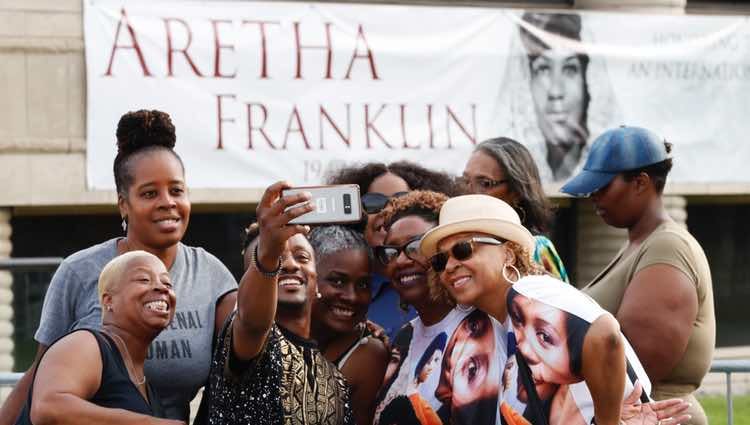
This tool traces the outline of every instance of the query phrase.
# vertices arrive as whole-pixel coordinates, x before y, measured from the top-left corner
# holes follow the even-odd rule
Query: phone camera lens
[[[349,194],[343,194],[343,199],[344,213],[348,215],[352,213],[351,195]]]

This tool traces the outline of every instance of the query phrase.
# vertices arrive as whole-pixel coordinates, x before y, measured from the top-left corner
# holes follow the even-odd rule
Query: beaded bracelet
[[[275,270],[269,271],[264,270],[260,263],[258,259],[258,245],[256,244],[254,248],[253,253],[251,257],[251,263],[255,269],[259,272],[265,277],[270,278],[274,278],[278,276],[281,270],[282,260],[279,256],[278,264]]]

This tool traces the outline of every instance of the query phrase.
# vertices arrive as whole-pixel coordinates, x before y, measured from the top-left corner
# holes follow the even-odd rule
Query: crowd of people
[[[671,145],[649,130],[626,126],[606,131],[591,144],[584,167],[561,189],[572,196],[590,197],[598,214],[609,225],[628,230],[628,241],[611,263],[590,283],[572,286],[563,261],[547,234],[555,210],[543,191],[539,170],[522,142],[502,137],[481,142],[467,160],[463,176],[453,176],[408,162],[372,163],[338,170],[326,183],[359,185],[364,215],[358,223],[306,226],[292,221],[313,210],[309,193],[282,194],[291,184],[279,181],[265,189],[242,246],[245,272],[238,284],[222,263],[205,250],[181,244],[191,215],[184,165],[174,148],[177,137],[168,113],[142,110],[125,114],[118,123],[114,173],[124,234],[69,256],[55,273],[44,301],[36,359],[2,407],[0,424],[186,424],[191,416],[189,404],[201,387],[205,389],[195,424],[457,424],[642,425],[707,424],[707,418],[693,394],[709,368],[716,336],[710,269],[699,243],[668,216],[661,195],[672,164]]]

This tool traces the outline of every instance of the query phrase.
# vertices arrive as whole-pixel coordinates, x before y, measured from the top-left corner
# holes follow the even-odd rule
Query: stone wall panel
[[[0,98],[0,151],[3,151],[3,145],[12,137],[26,136],[26,85],[25,60],[24,55],[0,52],[0,93],[4,93]]]
[[[50,54],[33,54],[27,56],[27,74],[28,82],[27,86],[28,106],[28,135],[33,136],[38,136],[56,138],[67,136],[68,132],[68,100],[67,96],[68,70],[68,55]],[[67,149],[67,145],[62,149]]]

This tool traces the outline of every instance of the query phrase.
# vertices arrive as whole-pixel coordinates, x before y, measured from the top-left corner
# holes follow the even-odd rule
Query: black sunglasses
[[[400,246],[388,245],[383,245],[375,247],[375,256],[382,264],[386,266],[397,258],[402,251],[409,259],[416,261],[423,261],[419,249],[420,242],[422,235],[420,235],[412,238]]]
[[[439,252],[433,256],[430,260],[431,265],[434,271],[439,273],[444,271],[450,256],[459,261],[463,261],[467,260],[473,255],[475,248],[474,244],[478,243],[498,246],[503,244],[503,241],[488,237],[474,237],[469,239],[456,243],[450,248],[449,252]]]
[[[371,192],[364,194],[361,198],[362,206],[366,213],[371,214],[375,214],[381,211],[385,206],[391,198],[399,197],[409,193],[404,191],[395,193],[390,197],[378,192]]]

